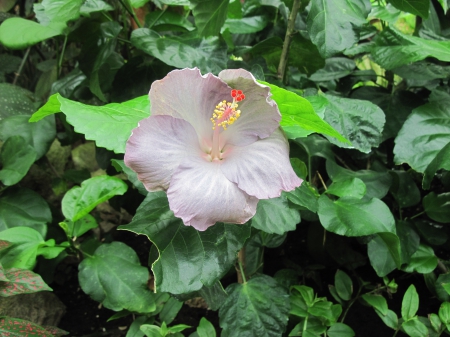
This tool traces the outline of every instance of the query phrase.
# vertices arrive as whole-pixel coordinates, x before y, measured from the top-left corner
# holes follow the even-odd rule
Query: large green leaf
[[[86,215],[99,204],[111,198],[115,195],[121,195],[125,193],[128,187],[125,182],[117,178],[105,175],[91,178],[82,182],[80,187],[77,186],[68,191],[64,196],[61,203],[62,211],[66,218],[74,222]]]
[[[443,147],[425,169],[424,174],[422,185],[423,189],[429,189],[432,180],[435,174],[439,169],[443,169],[450,170],[450,142]]]
[[[304,181],[301,186],[292,191],[283,193],[287,198],[288,200],[297,205],[305,207],[313,212],[317,212],[318,208],[318,201],[319,195],[317,191],[313,188],[311,186],[308,182]]]
[[[413,62],[420,61],[428,57],[433,57],[441,61],[450,62],[450,41],[439,41],[429,40],[414,36],[406,35],[401,33],[390,26],[382,31],[375,39],[375,43],[372,47],[372,58],[384,68],[390,70]]]
[[[228,29],[231,33],[238,34],[246,34],[255,33],[264,29],[267,24],[268,20],[265,16],[251,16],[253,17],[237,18],[228,18],[225,22],[223,29]]]
[[[389,273],[396,268],[400,268],[401,264],[401,248],[399,239],[396,234],[387,232],[388,233],[379,233],[373,237],[371,241],[368,244],[368,255],[370,263],[376,272],[379,277],[384,277]]]
[[[331,142],[341,147],[352,148],[356,148],[362,152],[369,153],[373,147],[377,147],[381,141],[381,135],[385,122],[385,116],[382,110],[371,102],[360,100],[344,98],[324,94],[319,96],[309,96],[307,97],[317,113],[324,115],[324,120],[347,139],[350,141],[351,145],[339,139],[328,138]]]
[[[198,30],[199,35],[205,37],[218,35],[226,19],[229,0],[190,0],[193,16],[194,14],[195,23]]]
[[[333,58],[329,58],[325,60],[325,66],[321,69],[314,73],[309,77],[312,81],[319,82],[332,81],[350,75],[356,67],[355,61],[351,59],[342,57],[335,57]]]
[[[423,173],[430,163],[436,158],[439,153],[450,141],[450,107],[446,101],[429,103],[414,110],[412,114],[407,119],[395,140],[395,145],[394,150],[395,160],[396,164],[407,163],[415,170]]]
[[[280,336],[285,330],[288,320],[288,315],[290,307],[289,301],[289,297],[284,288],[277,284],[274,279],[266,275],[259,275],[242,284],[232,284],[226,290],[230,295],[219,310],[220,324],[223,330],[221,336],[225,337],[229,336],[252,337],[257,336],[271,337]]]
[[[245,241],[250,235],[250,225],[237,225],[218,223],[203,232],[198,231],[191,227],[184,225],[181,219],[175,217],[169,207],[167,197],[164,192],[155,192],[148,194],[145,200],[139,207],[130,225],[121,226],[118,228],[146,235],[156,246],[157,250],[152,267],[155,277],[155,284],[157,291],[165,291],[177,294],[187,293],[201,289],[204,285],[211,286],[223,276],[234,263],[237,251],[242,248]]]
[[[428,216],[432,219],[438,222],[443,223],[450,223],[450,192],[437,195],[433,192],[431,192],[423,198],[422,202],[425,211]]]
[[[428,18],[430,5],[430,1],[428,0],[390,0],[390,3],[399,10],[407,12],[420,16],[425,19]]]
[[[44,26],[33,21],[15,17],[5,20],[0,27],[0,43],[9,48],[14,49],[23,49],[55,36],[62,35],[66,25],[60,22],[53,23],[47,26]]]
[[[42,25],[47,26],[50,24],[58,22],[67,23],[68,21],[77,19],[80,15],[80,9],[84,0],[44,0],[40,3],[34,4],[34,11],[38,20]]]
[[[89,256],[84,259],[79,266],[79,279],[80,285],[84,292],[91,296],[92,299],[101,303],[107,308],[117,311],[125,309],[133,312],[142,313],[146,313],[153,312],[156,308],[154,297],[147,285],[149,274],[147,268],[141,265],[138,257],[134,250],[123,243],[119,242],[113,242],[109,244],[102,244],[95,252],[93,256]]]
[[[298,210],[289,208],[287,198],[283,195],[282,197],[262,200],[258,202],[256,214],[252,219],[252,226],[265,232],[268,233],[284,234],[285,232],[295,230],[296,226],[300,221],[300,215]]]
[[[365,24],[367,16],[371,10],[370,1],[362,0],[352,0],[354,1],[340,0],[329,1],[321,0],[312,0],[310,9],[307,20],[308,30],[312,41],[318,48],[322,56],[325,58],[332,56],[352,46],[359,40],[358,28]]]
[[[9,228],[21,226],[31,227],[38,231],[42,236],[46,236],[47,229],[46,224],[52,222],[52,217],[50,209],[45,200],[38,194],[31,190],[22,188],[18,189],[7,190],[0,198],[0,232]]]
[[[150,112],[148,96],[141,96],[129,101],[121,103],[113,103],[102,106],[95,106],[87,105],[67,99],[58,94],[55,94],[50,97],[48,102],[42,107],[30,118],[30,122],[36,122],[48,115],[61,111],[66,115],[68,123],[72,124],[77,132],[85,134],[86,139],[95,140],[98,147],[104,147],[117,153],[124,153],[126,142],[131,134],[132,129],[136,127],[139,121],[149,116]]]
[[[388,232],[395,233],[395,221],[387,205],[380,200],[375,198],[368,200],[362,200],[348,197],[342,198],[334,202],[326,195],[322,195],[319,199],[319,208],[318,213],[321,223],[327,230],[340,235],[350,236],[360,236],[369,235],[382,232]]]
[[[292,92],[269,83],[261,81],[260,82],[270,87],[272,96],[271,97],[277,104],[280,110],[282,117],[280,124],[285,132],[286,132],[289,138],[303,137],[313,132],[320,133],[334,137],[345,143],[347,140],[338,132],[332,127],[320,118],[318,114],[314,110],[311,104],[304,98]],[[305,130],[312,131],[305,134]]]
[[[182,36],[161,36],[156,32],[146,28],[142,28],[134,30],[131,36],[131,42],[136,48],[140,49],[167,64],[179,68],[189,68],[198,67],[204,74],[209,72],[217,74],[226,67],[226,63],[227,59],[226,55],[227,47],[220,42],[219,37],[200,38],[192,35]]]
[[[33,93],[25,89],[18,86],[15,86],[9,83],[0,83],[0,121],[7,117],[19,115],[30,115],[36,110],[35,105],[35,98]]]
[[[4,185],[9,186],[16,184],[26,175],[29,169],[36,159],[36,152],[33,147],[30,146],[22,136],[13,136],[8,138],[6,142],[3,145],[0,151],[0,163],[1,167],[0,174],[0,180]]]

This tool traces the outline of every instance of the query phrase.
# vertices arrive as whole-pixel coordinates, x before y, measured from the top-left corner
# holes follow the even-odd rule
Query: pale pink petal
[[[194,155],[199,157],[205,154],[200,149],[198,140],[198,136],[194,129],[187,121],[169,116],[152,116],[140,121],[138,127],[133,130],[132,134],[127,142],[124,161],[126,165],[135,171],[138,175],[139,180],[142,182],[148,191],[167,190],[173,173],[186,156]]]
[[[270,137],[264,139],[243,147],[237,146],[227,145],[224,150],[221,168],[224,175],[231,181],[237,184],[239,188],[247,193],[260,199],[266,199],[280,196],[282,190],[289,191],[294,189],[302,183],[293,170],[289,160],[289,145],[282,131],[277,128]]]
[[[201,140],[207,143],[203,144],[203,148],[211,146],[213,133],[211,119],[215,106],[221,101],[231,99],[231,89],[227,84],[217,77],[209,73],[203,76],[198,68],[190,69],[174,70],[161,80],[153,82],[149,93],[151,105],[151,115],[167,115],[186,120],[195,128]]]
[[[238,103],[241,113],[240,117],[236,122],[221,133],[221,145],[228,144],[226,143],[242,146],[250,144],[259,139],[264,139],[271,135],[273,131],[279,127],[281,116],[276,103],[269,97],[271,96],[269,87],[263,85],[258,83],[250,72],[242,69],[232,69],[219,72],[219,77],[227,83],[231,87],[235,89],[242,90],[245,96],[244,100]]]
[[[225,177],[220,169],[221,161],[208,162],[199,157],[189,157],[182,162],[173,175],[167,194],[170,207],[176,216],[182,219],[185,225],[192,226],[198,230],[203,231],[217,222],[222,222],[243,224],[251,218],[255,213],[258,199],[248,195],[231,182]]]

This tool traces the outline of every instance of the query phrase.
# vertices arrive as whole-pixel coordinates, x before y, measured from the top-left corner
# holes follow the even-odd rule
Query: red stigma
[[[245,95],[243,94],[242,90],[240,90],[232,89],[231,91],[231,95],[235,100],[239,102],[240,101],[244,100],[245,99]]]

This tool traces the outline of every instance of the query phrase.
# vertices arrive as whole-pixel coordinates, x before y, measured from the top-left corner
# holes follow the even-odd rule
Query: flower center
[[[213,125],[212,129],[214,130],[213,139],[213,144],[212,148],[211,155],[212,160],[221,160],[221,152],[219,147],[220,143],[220,126],[225,130],[231,125],[240,117],[241,111],[237,110],[238,106],[237,102],[239,102],[245,99],[245,96],[241,90],[232,89],[231,92],[232,102],[228,102],[224,100],[218,103],[216,106],[212,116],[211,121]]]

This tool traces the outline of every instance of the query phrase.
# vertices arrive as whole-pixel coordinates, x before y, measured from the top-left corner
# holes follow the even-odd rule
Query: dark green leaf
[[[400,208],[410,207],[416,205],[420,202],[421,198],[420,192],[413,179],[411,175],[407,172],[403,171],[398,171],[394,170],[389,172],[392,177],[392,183],[390,191],[396,200]]]
[[[216,36],[219,34],[222,27],[223,26],[227,16],[227,12],[229,1],[227,0],[191,0],[190,2],[196,25],[200,36]]]
[[[207,286],[203,286],[198,292],[198,293],[206,302],[211,310],[218,310],[228,296],[219,280],[213,285],[209,287]]]
[[[444,193],[437,195],[433,192],[431,192],[424,197],[422,202],[425,211],[428,216],[432,219],[438,222],[445,223],[450,223],[450,206],[449,208],[450,200],[450,193]]]
[[[312,134],[305,138],[299,138],[295,139],[295,142],[303,147],[307,153],[309,158],[317,156],[317,157],[321,157],[329,160],[334,162],[334,155],[331,149],[331,143],[324,138],[318,135]]]
[[[228,18],[225,22],[224,27],[223,25],[223,30],[228,29],[231,33],[236,34],[246,34],[255,33],[260,31],[266,27],[268,21],[265,16],[253,16],[251,17],[247,17],[238,19],[232,18]]]
[[[399,239],[396,234],[392,233],[379,233],[373,237],[373,239],[367,244],[368,250],[368,255],[372,266],[376,272],[379,277],[384,277],[393,270],[401,266],[401,248]]]
[[[425,19],[428,18],[429,11],[430,5],[430,1],[426,0],[390,0],[390,3],[397,8],[402,11],[408,12],[413,14],[416,15],[420,16]]]
[[[257,335],[262,336],[272,337],[279,336],[285,329],[288,321],[289,303],[289,296],[282,287],[277,284],[275,280],[268,276],[264,275],[259,275],[242,284],[232,284],[227,289],[229,296],[219,311],[220,325],[223,329],[222,336],[229,336],[252,337]]]
[[[128,179],[138,190],[141,194],[146,195],[148,194],[148,192],[141,181],[137,178],[137,173],[133,171],[133,170],[126,166],[123,160],[112,159],[112,164],[116,169],[118,172],[122,171],[127,175]]]
[[[446,78],[450,76],[450,67],[423,61],[424,62],[416,62],[393,69],[393,72],[398,75],[404,79],[407,79],[423,81],[438,79]]]
[[[388,307],[386,299],[383,296],[379,295],[368,294],[364,294],[363,296],[362,294],[362,298],[375,309],[379,311],[382,315],[387,315],[388,313]]]
[[[179,301],[173,297],[170,297],[168,301],[164,304],[164,306],[159,315],[161,321],[162,321],[168,324],[172,323],[172,322],[175,318],[180,310],[183,304],[183,302]]]
[[[123,181],[117,178],[104,175],[105,176],[98,176],[84,181],[80,187],[74,187],[65,194],[62,201],[62,212],[66,218],[74,222],[80,219],[94,209],[99,204],[111,198],[115,195],[121,195],[125,193],[128,187]]]
[[[438,170],[443,169],[450,170],[450,142],[442,148],[436,155],[425,169],[424,174],[422,185],[423,189],[429,189],[432,180],[435,174]]]
[[[441,245],[447,241],[448,237],[447,233],[444,230],[441,225],[428,221],[422,220],[415,220],[414,223],[416,227],[422,238],[424,238],[429,244],[434,245]]]
[[[356,66],[355,61],[348,58],[338,57],[333,58],[329,58],[325,60],[325,67],[312,74],[309,78],[313,81],[318,82],[332,81],[350,75]]]
[[[0,83],[0,105],[3,107],[0,111],[0,121],[6,118],[11,116],[24,115],[30,115],[36,110],[34,105],[35,101],[35,98],[33,93],[23,88],[7,83]]]
[[[401,250],[401,263],[409,263],[412,255],[416,252],[419,247],[420,241],[420,237],[413,228],[412,222],[402,221],[397,221],[397,234],[400,240]]]
[[[351,145],[340,140],[329,138],[331,142],[341,147],[352,148],[356,148],[362,152],[369,153],[372,147],[377,147],[381,141],[381,135],[385,121],[385,116],[382,110],[377,106],[367,101],[343,98],[324,94],[319,96],[308,96],[307,98],[311,103],[317,113],[324,116],[324,120],[328,123],[341,134],[350,141]]]
[[[417,272],[423,274],[429,273],[435,269],[438,263],[437,257],[435,255],[433,249],[421,243],[418,249],[411,257],[411,259],[408,265],[401,269],[407,272]]]
[[[153,312],[156,308],[153,295],[147,287],[148,276],[148,271],[146,267],[141,266],[137,254],[129,247],[123,243],[119,242],[111,242],[113,243],[101,245],[95,252],[93,256],[89,256],[84,259],[79,266],[79,280],[81,288],[93,299],[101,303],[107,308],[117,311],[125,309],[131,311],[141,313],[148,313]]]
[[[191,227],[185,226],[181,220],[175,217],[169,207],[167,197],[164,192],[149,193],[138,209],[132,222],[128,225],[119,228],[146,235],[155,244],[158,250],[152,268],[155,275],[155,285],[158,291],[166,291],[176,294],[187,293],[201,289],[204,285],[211,286],[225,274],[234,263],[237,251],[241,248],[246,240],[250,235],[250,225],[235,225],[218,223],[203,232],[198,231]]]
[[[252,219],[252,227],[262,230],[267,233],[271,233],[282,234],[288,231],[295,230],[296,226],[300,221],[300,215],[298,211],[289,207],[286,197],[282,196],[281,197],[269,199],[263,199],[258,202],[256,213]]]
[[[80,236],[84,234],[91,229],[99,227],[95,218],[88,214],[74,222],[72,221],[62,222],[58,224],[63,228],[66,233],[68,237],[75,238]]]
[[[328,329],[327,334],[330,337],[351,337],[355,336],[355,333],[352,328],[351,328],[347,325],[343,323],[335,323]]]
[[[347,301],[351,299],[351,297],[353,290],[353,285],[350,277],[344,272],[338,269],[335,275],[335,288],[340,298]]]
[[[179,13],[167,11],[151,11],[146,17],[146,27],[152,27],[153,30],[160,31],[165,31],[169,30],[176,31],[176,30],[183,31],[191,31],[195,29],[192,23],[184,16]]]
[[[137,48],[159,59],[169,65],[179,68],[189,68],[198,67],[204,73],[211,72],[216,74],[226,67],[226,48],[217,37],[202,38],[187,36],[161,36],[156,32],[145,28],[134,30],[131,37],[132,44]]]
[[[9,186],[16,184],[26,175],[29,169],[36,159],[36,152],[33,147],[30,146],[22,136],[11,136],[6,141],[1,148],[0,155],[0,180],[4,185]]]
[[[309,33],[312,41],[318,48],[322,56],[325,58],[332,56],[352,46],[359,40],[359,35],[357,29],[366,23],[366,18],[370,10],[370,2],[362,0],[357,0],[350,2],[344,0],[330,1],[326,1],[312,0],[310,9],[307,21]]]
[[[382,232],[395,232],[395,221],[388,207],[381,200],[374,198],[367,200],[362,200],[345,197],[333,202],[326,195],[322,195],[319,199],[319,209],[318,213],[321,223],[327,230],[340,235],[351,236],[358,236],[369,235]]]

